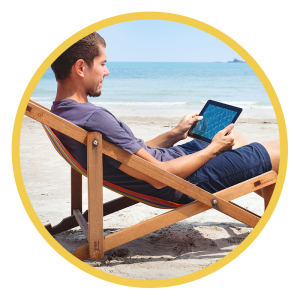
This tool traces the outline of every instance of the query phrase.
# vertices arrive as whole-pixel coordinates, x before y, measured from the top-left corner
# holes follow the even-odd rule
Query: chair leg
[[[89,222],[88,226],[89,244],[89,254],[92,259],[99,259],[103,258],[104,254],[103,247],[104,240],[103,229],[103,177],[102,154],[102,137],[100,133],[96,132],[90,132],[87,137],[87,160],[88,182],[88,203],[89,217],[88,215]]]
[[[71,166],[71,215],[73,215],[73,213],[74,209],[78,209],[82,214],[82,175],[73,168]]]
[[[82,214],[82,175],[73,168],[71,166],[71,216],[64,218],[60,223],[55,226],[53,228],[51,224],[49,224],[45,225],[45,227],[51,235],[54,235],[70,229],[78,226],[78,223],[75,218],[74,214],[74,210],[78,209]],[[86,211],[83,215],[83,216],[87,215]]]

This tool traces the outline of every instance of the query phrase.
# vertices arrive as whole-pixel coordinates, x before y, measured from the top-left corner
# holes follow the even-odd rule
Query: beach
[[[89,259],[85,262],[93,267],[105,272],[122,277],[128,278],[149,280],[173,278],[185,275],[207,267],[225,256],[242,242],[251,233],[251,228],[215,210],[209,210],[202,213],[106,252],[103,259],[94,261]],[[20,143],[20,154],[22,174],[27,193],[34,209],[41,222],[45,225],[49,223],[54,226],[64,218],[70,215],[70,166],[58,155],[44,131],[41,124],[25,116],[23,122]],[[186,113],[195,112],[194,108],[187,107],[177,108],[122,108],[109,107],[109,110],[130,127],[135,135],[145,141],[150,140],[156,136],[175,127]],[[277,123],[275,115],[272,109],[245,109],[238,121],[235,128],[245,136],[249,143],[269,141],[279,138]],[[104,231],[106,235],[156,216],[167,211],[150,207],[143,204],[138,204],[104,217]],[[75,228],[55,236],[56,241],[72,253],[80,245],[87,243],[86,239],[80,228]],[[264,200],[255,193],[252,193],[233,201],[261,216],[264,211]],[[83,211],[87,210],[87,180],[83,177]],[[120,196],[104,188],[104,202],[108,201]]]

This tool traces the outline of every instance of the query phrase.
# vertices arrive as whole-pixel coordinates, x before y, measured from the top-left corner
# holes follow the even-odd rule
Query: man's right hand
[[[227,150],[232,149],[232,148],[234,145],[234,134],[233,127],[234,129],[234,124],[230,124],[224,129],[218,132],[214,137],[209,147],[211,148],[215,155],[217,155]],[[230,134],[226,136],[229,132]]]

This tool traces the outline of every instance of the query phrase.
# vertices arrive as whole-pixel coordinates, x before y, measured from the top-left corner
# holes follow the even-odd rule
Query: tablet
[[[189,136],[206,142],[210,143],[216,133],[223,129],[232,123],[235,123],[242,111],[242,109],[237,107],[211,100],[209,99],[198,116],[203,116],[203,119],[193,124],[188,133]]]

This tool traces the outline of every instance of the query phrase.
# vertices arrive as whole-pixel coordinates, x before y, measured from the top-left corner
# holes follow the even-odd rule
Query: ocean
[[[201,108],[209,99],[237,106],[246,109],[272,109],[272,105],[265,89],[256,75],[247,63],[192,63],[178,62],[174,63],[168,62],[108,62],[107,66],[110,72],[109,76],[105,77],[102,90],[102,96],[95,98],[89,98],[89,101],[95,104],[106,108],[139,109],[197,108]],[[56,83],[54,75],[50,67],[45,73],[36,87],[32,95],[31,99],[49,108],[54,100],[56,93]]]

